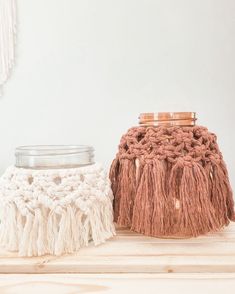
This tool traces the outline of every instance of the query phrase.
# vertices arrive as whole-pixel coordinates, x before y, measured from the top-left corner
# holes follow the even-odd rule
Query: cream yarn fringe
[[[113,196],[108,178],[102,167],[97,164],[89,166],[69,169],[37,170],[9,167],[0,179],[0,244],[10,251],[18,251],[20,256],[39,256],[47,254],[58,255],[75,252],[80,248],[88,245],[89,241],[93,240],[96,246],[114,235],[115,231],[113,223],[113,213],[112,204]]]
[[[2,87],[9,77],[13,66],[14,65],[15,53],[16,26],[16,0],[0,0],[0,97],[1,95]]]

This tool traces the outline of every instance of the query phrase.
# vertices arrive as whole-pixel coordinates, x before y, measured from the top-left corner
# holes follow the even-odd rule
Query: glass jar
[[[196,120],[197,120],[195,112],[160,112],[156,113],[141,113],[139,117],[139,125],[148,127],[155,126],[162,126],[171,127],[171,126],[188,127],[195,126]],[[181,205],[180,200],[176,198],[174,198],[174,207],[175,209],[171,213],[175,214],[175,218],[179,217],[178,213]],[[139,172],[139,160],[137,159],[135,163],[136,164],[137,172],[137,176]]]
[[[34,169],[56,169],[73,168],[90,165],[94,164],[94,151],[93,147],[89,146],[81,145],[37,145],[33,146],[21,146],[16,148],[15,153],[15,167]]]
[[[162,125],[169,126],[194,126],[197,119],[196,117],[196,113],[194,112],[159,112],[157,113],[141,113],[139,117],[139,124],[143,126],[158,126]]]

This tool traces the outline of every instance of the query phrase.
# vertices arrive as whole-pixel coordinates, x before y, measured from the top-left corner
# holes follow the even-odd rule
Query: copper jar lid
[[[160,112],[156,113],[141,113],[139,117],[139,124],[142,125],[152,125],[157,126],[161,125],[172,126],[194,126],[197,119],[196,117],[196,113],[194,112]]]

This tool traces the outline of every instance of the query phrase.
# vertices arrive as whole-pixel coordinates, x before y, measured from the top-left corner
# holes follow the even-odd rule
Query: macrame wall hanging
[[[10,76],[12,69],[14,65],[15,55],[15,50],[16,28],[16,0],[0,0],[0,97],[2,93],[2,88],[4,84]]]
[[[121,226],[129,227],[134,231],[152,236],[177,238],[186,237],[193,237],[218,230],[229,224],[230,220],[234,220],[234,203],[226,167],[217,143],[216,135],[210,132],[204,127],[195,125],[195,113],[151,113],[140,115],[140,126],[130,128],[127,133],[122,136],[117,155],[111,167],[110,175],[114,197],[114,219]]]

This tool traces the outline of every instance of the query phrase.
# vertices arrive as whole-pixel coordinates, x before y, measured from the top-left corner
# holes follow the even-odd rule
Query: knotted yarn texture
[[[15,50],[16,28],[16,24],[17,20],[16,11],[16,0],[0,0],[0,97],[1,95],[1,88],[6,81],[9,77],[12,69],[14,65],[15,55]]]
[[[113,211],[112,204],[113,196],[109,180],[102,167],[98,164],[88,166],[84,167],[64,169],[38,170],[10,167],[6,171],[0,180],[0,244],[10,251],[18,251],[20,256],[39,256],[47,254],[58,255],[65,253],[71,253],[88,244],[92,239],[96,246],[114,235],[115,231],[113,223]]]
[[[114,220],[121,226],[129,227],[134,231],[156,237],[171,237],[175,238],[194,237],[212,231],[216,231],[229,224],[229,220],[234,220],[234,204],[232,192],[229,181],[227,170],[217,143],[215,134],[208,132],[207,128],[199,126],[183,127],[152,126],[148,127],[141,126],[131,128],[121,139],[118,153],[111,166],[110,175],[114,197]]]

